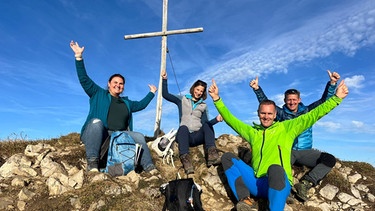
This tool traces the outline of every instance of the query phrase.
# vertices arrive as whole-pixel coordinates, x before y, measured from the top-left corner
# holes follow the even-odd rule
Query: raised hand
[[[208,90],[209,94],[214,101],[218,100],[220,98],[219,95],[219,90],[214,79],[212,79],[212,83]]]
[[[331,73],[330,70],[327,70],[327,72],[330,78],[330,82],[333,86],[334,85],[339,81],[340,77],[340,75],[336,72]]]
[[[77,58],[81,58],[82,56],[83,50],[84,52],[84,47],[80,47],[78,43],[73,41],[73,40],[70,42],[70,46],[74,53],[75,53],[75,57]]]
[[[155,93],[157,91],[157,87],[155,85],[151,84],[148,85],[150,89],[150,92]]]
[[[251,87],[255,90],[258,90],[259,89],[258,80],[258,76],[256,76],[256,78],[249,82],[251,83],[249,83],[250,87]]]
[[[161,74],[162,79],[167,79],[167,74],[166,70],[163,70]]]
[[[347,96],[349,92],[348,88],[345,83],[343,79],[338,86],[336,90],[336,96],[342,99],[343,99]]]

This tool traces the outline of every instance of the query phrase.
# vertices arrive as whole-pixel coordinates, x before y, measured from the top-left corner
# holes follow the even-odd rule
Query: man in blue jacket
[[[302,201],[306,201],[308,198],[308,190],[319,183],[331,170],[334,166],[336,162],[336,158],[331,154],[314,149],[312,149],[312,126],[299,135],[295,140],[293,144],[291,160],[292,164],[304,165],[312,169],[300,179],[302,180],[294,186],[294,191],[296,192],[296,196]],[[282,121],[295,118],[310,111],[324,102],[333,95],[337,86],[337,82],[340,78],[340,75],[336,72],[331,73],[328,69],[328,74],[330,79],[327,83],[325,89],[321,98],[307,106],[301,102],[300,93],[297,89],[288,89],[284,94],[284,100],[285,104],[281,108],[276,106],[277,112],[276,121]],[[253,89],[259,102],[263,101],[267,98],[260,86],[258,84],[258,77],[257,77],[249,83]]]

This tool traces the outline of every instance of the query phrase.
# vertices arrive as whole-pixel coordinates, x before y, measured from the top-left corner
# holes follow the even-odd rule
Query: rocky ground
[[[85,172],[84,146],[79,142],[79,134],[74,133],[57,139],[31,142],[11,143],[11,147],[0,142],[2,153],[0,160],[0,210],[154,210],[162,210],[164,197],[158,189],[161,185],[176,178],[178,171],[185,178],[179,159],[175,157],[174,166],[165,162],[152,150],[152,154],[158,170],[150,173],[143,172],[139,174],[132,172],[125,176],[113,177],[103,173]],[[375,210],[375,168],[369,164],[358,162],[338,161],[334,168],[320,185],[310,190],[310,200],[302,204],[291,194],[284,210]],[[188,175],[201,186],[203,191],[201,197],[205,211],[214,210],[234,210],[235,201],[228,187],[221,166],[206,168],[202,147],[191,148],[195,171],[195,175]],[[217,146],[221,151],[238,153],[239,147],[247,147],[247,143],[237,136],[229,135],[222,135],[217,140]],[[309,169],[303,167],[294,168],[296,181]],[[263,210],[263,201],[257,199],[259,210]],[[152,140],[148,142],[151,147]]]

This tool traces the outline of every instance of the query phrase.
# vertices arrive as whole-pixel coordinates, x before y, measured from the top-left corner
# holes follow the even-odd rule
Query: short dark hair
[[[273,105],[276,109],[276,103],[274,101],[267,99],[263,100],[259,103],[258,109],[258,113],[259,111],[261,106],[264,105]]]
[[[192,94],[193,96],[194,92],[194,88],[198,86],[203,86],[204,88],[204,90],[201,98],[204,100],[206,100],[207,96],[207,92],[206,91],[207,87],[207,83],[201,80],[197,80],[191,87],[190,90],[190,94]]]
[[[300,92],[296,89],[289,89],[285,91],[284,95],[285,99],[288,95],[292,94],[296,94],[299,98],[300,96]]]
[[[118,77],[122,78],[122,79],[125,85],[125,79],[121,74],[115,73],[117,74],[113,74],[112,77],[111,75],[108,81],[108,82],[112,82],[111,81],[114,77]]]

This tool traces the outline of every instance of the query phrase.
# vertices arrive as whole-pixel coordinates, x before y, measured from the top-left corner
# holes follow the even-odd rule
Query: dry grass
[[[160,210],[164,201],[164,196],[147,196],[139,191],[134,191],[130,193],[115,195],[108,195],[105,193],[108,188],[118,185],[116,181],[111,179],[99,182],[90,182],[93,176],[89,174],[85,174],[85,181],[84,186],[80,189],[57,196],[52,197],[48,195],[48,191],[46,186],[36,185],[40,182],[35,178],[32,179],[30,184],[28,184],[28,189],[37,194],[32,200],[27,203],[27,210],[74,210],[72,205],[74,200],[77,200],[81,207],[79,210],[88,210],[92,204],[101,200],[105,203],[99,210]],[[2,151],[0,159],[0,166],[4,163],[7,158],[17,153],[24,153],[25,147],[30,144],[45,143],[57,148],[72,149],[74,153],[57,158],[56,162],[64,161],[71,165],[75,166],[83,164],[78,160],[84,160],[85,156],[85,151],[80,141],[78,133],[72,133],[57,139],[47,140],[24,141],[24,139],[6,140],[0,141],[0,147]],[[375,195],[375,171],[374,167],[366,163],[358,162],[338,161],[351,168],[353,173],[354,171],[366,176],[359,181],[367,185],[371,193]],[[343,192],[350,193],[350,185],[346,178],[336,169],[333,169],[322,182],[320,187],[324,187],[327,183],[337,186]],[[163,181],[157,181],[150,184],[140,180],[139,188],[148,191],[153,191],[166,181],[173,179],[175,175],[171,170],[166,167],[166,169],[160,168],[163,177]],[[21,187],[14,187],[10,186],[0,192],[0,197],[5,196],[17,196]],[[316,211],[319,209],[300,204],[292,204],[293,210],[309,210]],[[298,172],[307,170],[301,167],[294,170]],[[201,155],[196,159],[205,160],[200,153],[194,153]],[[152,141],[153,137],[146,137],[146,141]],[[1,181],[9,185],[10,179]],[[371,209],[375,208],[370,202]],[[159,158],[156,163],[161,162]],[[201,178],[196,175],[197,179]]]
[[[99,209],[102,210],[160,210],[164,199],[146,198],[144,194],[137,191],[131,193],[121,194],[115,196],[105,194],[106,190],[110,187],[118,185],[115,180],[109,180],[98,182],[89,182],[92,178],[92,174],[85,174],[85,185],[80,189],[57,196],[52,197],[48,195],[47,187],[34,184],[34,183],[41,183],[35,181],[39,179],[34,178],[32,183],[28,185],[28,189],[36,194],[27,204],[26,210],[39,210],[43,211],[56,210],[74,210],[71,201],[78,200],[82,210],[88,210],[92,204],[101,200],[106,204]],[[81,143],[79,133],[72,133],[56,139],[48,140],[40,140],[28,141],[19,139],[15,140],[6,140],[0,141],[0,147],[2,151],[0,159],[0,166],[11,156],[18,153],[24,153],[26,146],[30,144],[44,143],[56,148],[72,149],[75,152],[68,155],[63,155],[53,160],[59,163],[62,161],[66,162],[71,165],[76,166],[81,165],[80,160],[84,160],[85,156],[85,150]],[[20,188],[10,186],[0,192],[0,197],[7,196],[16,196],[20,192]],[[139,188],[144,188],[150,185],[140,180]],[[10,179],[4,179],[2,183],[10,184]],[[158,187],[162,184],[159,182],[152,185],[155,187]],[[150,141],[152,137],[145,137]]]
[[[323,187],[327,184],[330,184],[339,188],[340,191],[343,192],[350,194],[351,194],[350,185],[349,181],[336,169],[335,168],[330,172],[329,172],[327,176],[322,180],[321,186]]]

